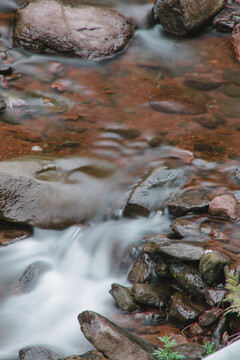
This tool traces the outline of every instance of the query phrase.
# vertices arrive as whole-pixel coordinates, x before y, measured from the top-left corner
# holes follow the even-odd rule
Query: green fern
[[[230,303],[231,305],[226,309],[225,314],[226,315],[230,313],[237,313],[237,316],[240,316],[240,284],[238,284],[238,275],[236,275],[229,273],[228,276],[225,286],[228,291],[228,293],[224,301],[226,301]]]
[[[183,359],[185,358],[176,351],[172,351],[174,350],[170,349],[176,345],[177,345],[175,341],[173,340],[172,340],[171,336],[165,336],[157,338],[164,343],[164,348],[159,348],[158,350],[154,351],[153,355],[155,355],[158,360],[178,360]]]
[[[206,341],[203,346],[206,355],[204,357],[209,355],[215,352],[216,351],[215,346],[214,344]]]

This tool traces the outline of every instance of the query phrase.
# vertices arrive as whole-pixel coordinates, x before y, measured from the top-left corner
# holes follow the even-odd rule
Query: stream
[[[240,159],[239,132],[240,86],[231,82],[230,71],[240,71],[231,51],[228,34],[222,34],[211,28],[194,37],[178,38],[164,34],[159,24],[151,28],[148,21],[153,2],[145,0],[138,1],[102,0],[97,2],[89,0],[83,3],[104,5],[113,8],[134,19],[138,27],[126,50],[112,58],[96,62],[63,56],[42,55],[19,49],[9,49],[2,61],[11,65],[14,70],[12,75],[0,79],[0,92],[7,104],[7,110],[0,113],[0,160],[6,160],[25,155],[58,156],[87,156],[111,161],[118,169],[117,179],[109,195],[115,208],[110,215],[100,210],[86,225],[78,224],[59,231],[34,228],[33,234],[28,238],[0,248],[0,360],[16,360],[19,349],[32,345],[44,345],[66,356],[83,353],[92,348],[80,332],[77,316],[80,312],[89,309],[104,315],[120,313],[109,293],[112,282],[128,285],[126,277],[131,263],[121,264],[129,248],[141,240],[144,236],[168,233],[171,220],[168,212],[152,212],[148,218],[126,219],[122,217],[122,205],[129,191],[143,175],[157,166],[171,162],[192,178],[188,186],[192,189],[204,188],[217,195],[229,191],[240,197],[239,163]],[[206,91],[198,91],[208,99],[206,109],[200,114],[161,112],[150,105],[156,89],[172,87],[181,89],[173,100],[173,107],[181,100],[181,90],[189,73],[197,73],[199,77],[210,73],[213,79],[222,82],[220,87]],[[0,52],[10,48],[15,11],[24,1],[2,0],[0,6]],[[22,294],[17,293],[18,282],[25,269],[35,261],[45,261],[51,268],[44,273],[32,291]],[[230,236],[229,245],[225,249],[235,265],[240,263],[239,230],[236,223],[221,225],[216,221],[216,230],[225,231]],[[208,247],[221,250],[224,242],[217,242],[201,237],[198,242],[208,241]],[[180,149],[188,150],[194,154],[194,160],[191,164],[187,162]],[[236,87],[239,92],[237,96],[230,95],[227,89]],[[89,186],[88,192],[94,197],[97,190]]]

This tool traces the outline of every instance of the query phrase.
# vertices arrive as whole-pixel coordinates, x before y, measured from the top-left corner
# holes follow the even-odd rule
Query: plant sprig
[[[184,359],[184,356],[180,355],[177,351],[173,351],[172,347],[176,346],[177,345],[175,341],[176,340],[173,340],[171,336],[166,336],[168,335],[162,337],[158,337],[159,340],[163,343],[164,343],[164,348],[158,348],[158,350],[154,351],[153,354],[159,360],[177,360]]]

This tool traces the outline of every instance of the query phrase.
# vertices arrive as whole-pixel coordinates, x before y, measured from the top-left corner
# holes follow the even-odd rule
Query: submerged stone
[[[150,99],[150,104],[154,110],[155,110],[167,113],[183,114],[190,114],[194,115],[206,113],[207,109],[206,104],[210,102],[211,99],[205,94],[199,91],[185,87],[175,86],[166,86],[155,90]]]
[[[126,17],[115,10],[93,6],[86,6],[79,4],[69,5],[57,0],[36,0],[27,3],[25,7],[19,9],[16,14],[16,22],[13,34],[13,43],[15,47],[22,47],[26,49],[53,54],[61,54],[74,55],[86,59],[95,59],[113,55],[118,52],[124,49],[134,32],[134,26]]]
[[[239,117],[240,109],[240,103],[238,98],[227,98],[221,101],[220,108],[224,115],[228,117],[234,118],[238,118]]]
[[[134,298],[132,294],[132,290],[131,289],[120,285],[116,283],[115,283],[111,285],[111,290],[109,291],[112,296],[120,308],[125,311],[130,312],[134,311],[139,308],[137,304],[135,303]]]
[[[16,293],[20,294],[27,293],[34,289],[37,285],[41,277],[48,271],[52,268],[51,264],[47,262],[43,261],[37,261],[32,263],[27,267],[22,275],[19,280],[19,283],[16,289]]]
[[[44,228],[64,228],[68,226],[86,221],[94,216],[100,208],[102,212],[109,196],[110,190],[116,180],[116,167],[109,162],[79,157],[64,157],[60,158],[47,156],[29,156],[7,161],[0,162],[0,218],[16,223],[22,223]]]
[[[221,81],[220,81],[216,79],[211,76],[204,74],[200,74],[195,73],[191,74],[186,74],[185,76],[184,85],[194,89],[206,91],[215,89],[221,86]]]
[[[158,347],[126,331],[99,314],[92,311],[83,311],[78,317],[82,332],[87,339],[97,350],[102,352],[109,360],[120,360],[124,359],[133,360],[153,360],[154,358],[152,355],[153,351]]]
[[[156,283],[154,284],[137,284],[133,285],[132,291],[135,301],[141,304],[150,306],[161,307],[166,306],[170,299],[171,293],[171,291],[169,287],[165,284],[160,284]]]
[[[207,195],[200,192],[195,191],[191,190],[188,190],[176,198],[168,205],[168,209],[170,214],[176,217],[182,216],[188,213],[188,212],[201,213],[206,211],[207,210],[210,203],[210,200]]]
[[[172,169],[166,166],[162,165],[154,169],[143,178],[132,190],[127,200],[124,210],[124,216],[129,217],[144,216],[148,216],[151,211],[154,210],[163,209],[166,205],[174,196],[178,190],[185,182],[185,177],[182,169]]]
[[[217,14],[223,9],[225,4],[225,0],[211,0],[210,2],[207,0],[198,1],[192,0],[163,0],[161,1],[156,1],[154,8],[154,12],[157,16],[159,21],[162,25],[164,29],[170,33],[178,35],[186,35],[190,33],[194,32],[204,27],[210,23],[213,17]]]
[[[173,221],[170,227],[171,227],[172,231],[179,237],[181,238],[186,237],[194,237],[199,236],[200,231],[199,230],[199,224],[195,221],[191,219],[187,218],[178,218]]]

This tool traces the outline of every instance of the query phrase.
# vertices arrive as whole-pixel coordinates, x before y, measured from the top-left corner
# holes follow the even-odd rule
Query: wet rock
[[[134,27],[132,23],[121,14],[114,10],[100,7],[86,6],[75,3],[74,6],[68,6],[63,3],[56,0],[49,1],[45,0],[35,0],[17,11],[16,18],[16,22],[13,35],[13,42],[15,47],[22,47],[26,49],[53,54],[61,54],[74,55],[86,59],[95,59],[110,56],[122,50],[127,44],[133,35]],[[54,21],[48,22],[54,13]]]
[[[190,73],[192,74],[185,74],[185,76],[184,85],[195,89],[207,91],[208,90],[213,90],[221,86],[221,81],[215,79],[211,76],[204,74]]]
[[[134,298],[132,294],[132,290],[131,289],[120,285],[116,283],[115,283],[111,285],[111,290],[109,291],[112,296],[118,305],[121,309],[128,312],[132,312],[138,309],[139,308],[135,301],[134,302]]]
[[[219,125],[217,121],[208,117],[203,117],[199,118],[194,118],[193,121],[194,121],[203,127],[210,129],[216,129]]]
[[[223,316],[218,323],[217,326],[212,335],[212,342],[214,343],[216,350],[220,349],[221,348],[222,340],[222,336],[225,331],[226,331],[227,327],[227,317],[225,317]]]
[[[233,31],[231,37],[231,43],[233,51],[237,60],[240,62],[240,22],[239,22],[234,26]],[[239,21],[240,19],[240,10],[239,12]]]
[[[208,305],[213,306],[217,305],[222,302],[225,296],[226,292],[225,290],[215,289],[207,289],[205,293],[205,298]]]
[[[240,86],[228,84],[228,85],[224,87],[222,91],[224,91],[222,92],[230,97],[240,97]]]
[[[194,115],[206,113],[207,110],[206,105],[211,99],[203,93],[186,87],[174,86],[166,86],[160,89],[156,89],[150,99],[150,104],[154,110],[167,113],[186,114],[190,114]]]
[[[209,24],[214,16],[220,12],[224,8],[225,0],[213,0],[210,2],[207,0],[202,0],[201,2],[197,2],[193,0],[166,0],[162,1],[156,1],[155,6],[154,12],[157,16],[159,21],[162,25],[164,29],[170,33],[178,35],[186,35],[199,30]]]
[[[187,296],[182,293],[178,292],[177,292],[173,295],[169,314],[170,320],[174,321],[180,325],[188,325],[192,323],[198,319],[201,314],[205,311],[205,307],[201,303],[188,299]]]
[[[143,254],[143,255],[138,258],[138,259],[133,265],[128,275],[128,281],[132,283],[142,283],[150,279],[152,275],[155,264],[147,254]]]
[[[0,245],[7,245],[11,243],[16,241],[25,239],[26,238],[32,234],[32,229],[30,226],[26,226],[19,224],[15,224],[0,220]]]
[[[172,275],[177,282],[186,292],[199,299],[203,299],[205,294],[206,286],[203,282],[200,275],[198,271],[195,267],[183,264],[171,264],[170,267],[170,271]]]
[[[181,242],[172,240],[172,241],[168,240],[167,242],[166,240],[160,243],[150,243],[144,246],[143,249],[144,252],[157,256],[158,255],[167,255],[174,258],[182,260],[193,261],[199,261],[203,255],[204,254],[204,250],[201,245],[196,244],[192,244],[189,242]]]
[[[141,135],[141,132],[139,130],[132,128],[109,128],[111,129],[106,129],[107,132],[110,132],[118,135],[127,140],[135,139]]]
[[[214,308],[209,310],[208,310],[203,313],[199,318],[199,324],[204,327],[207,326],[209,326],[215,323],[219,318],[219,317],[223,315],[224,311],[225,310],[221,309]]]
[[[225,32],[232,32],[233,29],[236,23],[239,22],[240,18],[240,8],[238,4],[232,2],[228,2],[225,7],[224,10],[215,17],[213,22],[212,25],[217,28],[218,31]]]
[[[240,70],[236,70],[226,69],[225,71],[224,69],[222,76],[224,80],[228,81],[228,82],[236,85],[240,85]]]
[[[137,284],[133,285],[132,291],[135,301],[141,304],[150,306],[161,307],[165,307],[169,301],[170,300],[171,292],[170,288],[165,284],[162,284],[156,283],[154,284]]]
[[[9,65],[0,65],[0,74],[3,75],[11,75],[13,71],[13,68]]]
[[[237,218],[237,207],[238,203],[236,199],[233,195],[229,194],[223,194],[225,195],[218,196],[214,198],[211,202],[209,206],[209,214],[212,216],[231,219],[232,220],[236,220]]]
[[[220,104],[220,108],[224,115],[228,117],[234,118],[238,118],[239,116],[240,107],[239,100],[238,98],[227,98],[223,100],[222,101]]]
[[[174,147],[176,148],[170,148],[169,151],[169,156],[173,157],[174,158],[180,159],[183,163],[187,164],[191,164],[194,160],[194,154],[190,151],[181,149]]]
[[[97,350],[102,352],[105,356],[111,360],[120,360],[124,359],[133,360],[153,360],[152,352],[158,347],[134,335],[129,333],[102,316],[92,311],[83,311],[78,317],[82,332],[87,339]]]
[[[184,360],[193,360],[202,359],[205,352],[205,350],[203,346],[197,343],[186,343],[182,344],[179,344],[173,347],[172,349],[178,353],[178,354],[183,356]]]
[[[6,108],[6,104],[4,100],[0,94],[0,111],[7,109]]]
[[[199,236],[199,224],[195,221],[191,219],[187,218],[178,218],[173,221],[170,227],[171,227],[172,231],[180,238],[187,237],[192,237]]]
[[[210,203],[208,196],[202,193],[196,191],[190,190],[188,190],[176,198],[168,205],[168,209],[170,214],[176,217],[179,217],[187,214],[188,212],[199,213],[205,212],[207,210]]]
[[[228,264],[230,260],[228,258],[217,251],[208,251],[201,259],[199,265],[199,271],[201,275],[202,278],[206,284],[210,286],[217,282],[222,275],[223,277],[223,270],[224,266]]]
[[[0,162],[0,218],[17,223],[24,223],[43,228],[63,228],[77,223],[81,223],[94,216],[100,207],[102,213],[106,200],[105,196],[109,197],[111,186],[114,186],[116,179],[114,176],[116,172],[116,167],[109,162],[85,158],[69,157],[62,158],[52,157],[30,156],[16,159],[10,161]],[[94,188],[94,195],[92,192]]]
[[[48,271],[52,268],[51,264],[47,262],[43,261],[38,261],[31,263],[25,270],[21,277],[20,276],[18,287],[17,285],[16,293],[20,294],[27,293],[34,289],[37,285],[41,277]]]
[[[203,334],[204,332],[203,328],[197,323],[193,323],[195,324],[191,324],[189,329],[191,334],[191,335],[198,336]]]
[[[162,166],[158,167],[153,170],[142,179],[132,190],[125,206],[124,210],[123,215],[127,217],[144,216],[149,216],[150,211],[154,210],[163,209],[167,202],[171,200],[174,196],[178,190],[180,186],[182,186],[185,181],[185,178],[182,169],[172,169],[166,166]]]
[[[63,360],[107,360],[102,353],[101,353],[97,351],[90,351],[82,355],[73,355],[66,358]]]
[[[156,275],[160,278],[168,278],[169,276],[169,268],[168,264],[167,264],[163,262],[159,264],[155,267],[155,269],[154,270]]]
[[[53,351],[42,346],[34,346],[30,347],[26,347],[20,350],[19,353],[20,360],[62,360],[62,356],[61,356]]]

